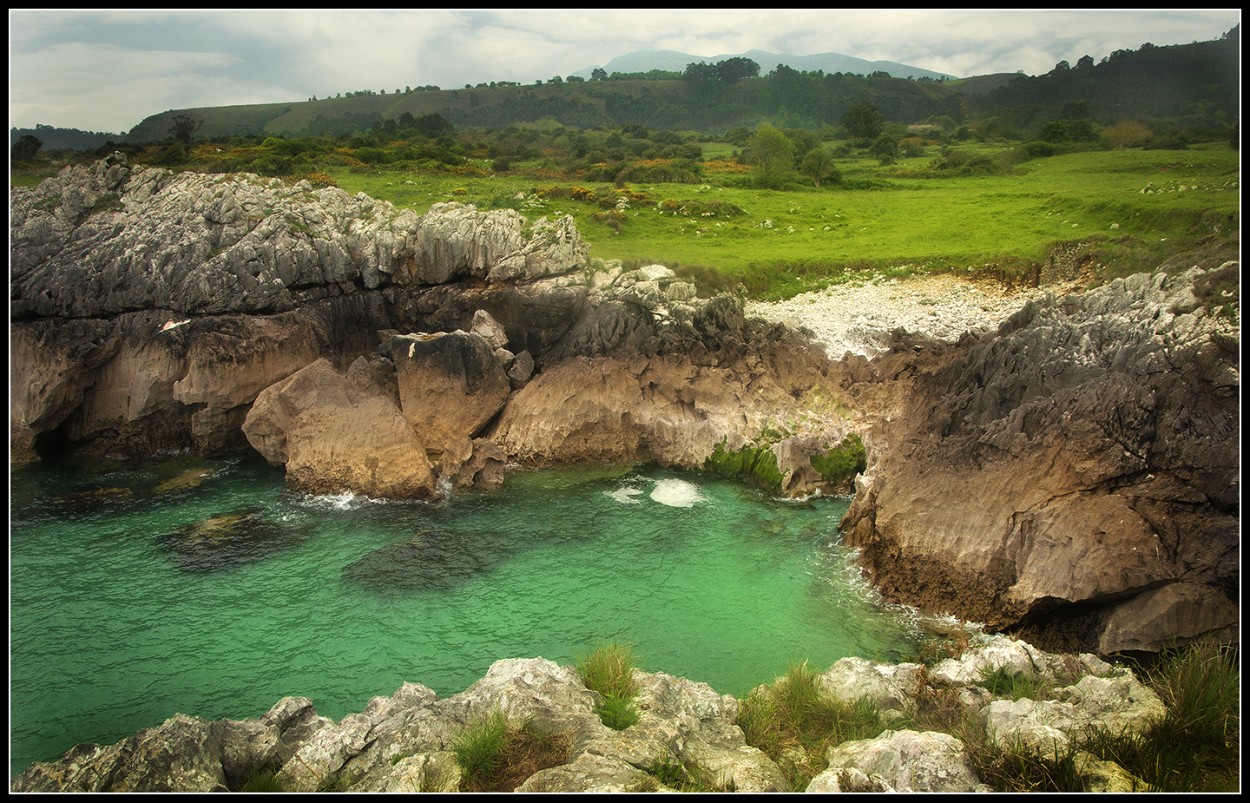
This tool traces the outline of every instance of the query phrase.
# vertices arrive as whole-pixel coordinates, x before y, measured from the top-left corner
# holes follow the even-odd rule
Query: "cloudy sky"
[[[123,134],[147,116],[171,109],[302,100],[362,89],[382,90],[429,85],[451,88],[499,79],[527,83],[570,74],[636,50],[667,49],[704,57],[755,50],[798,55],[833,52],[869,60],[888,60],[962,77],[999,72],[1045,73],[1062,59],[1074,64],[1084,54],[1099,60],[1114,50],[1212,40],[1240,22],[1240,9],[990,10],[730,10],[706,9],[614,9],[114,10],[10,9],[10,126],[27,127],[41,124]]]

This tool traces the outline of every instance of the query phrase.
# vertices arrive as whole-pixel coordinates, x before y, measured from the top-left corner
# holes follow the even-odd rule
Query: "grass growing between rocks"
[[[603,702],[595,709],[604,725],[615,730],[623,730],[639,722],[639,714],[634,703],[638,688],[633,678],[634,660],[632,649],[628,644],[610,643],[599,646],[589,655],[579,661],[577,668],[588,688],[602,695]]]
[[[543,769],[567,763],[572,744],[565,734],[544,732],[528,720],[519,724],[509,721],[501,711],[493,711],[461,732],[453,741],[453,751],[461,771],[461,790],[471,792],[511,792],[533,774]]]
[[[238,791],[248,793],[271,793],[288,791],[277,776],[277,770],[272,768],[263,768],[251,774],[244,782]]]
[[[1240,713],[1240,672],[1235,648],[1200,641],[1186,648],[1164,654],[1161,660],[1145,672],[1146,681],[1162,699],[1168,712],[1163,720],[1137,737],[1119,740],[1102,752],[1105,759],[1114,760],[1161,791],[1235,791],[1239,788],[1240,766],[1239,717]]]
[[[842,742],[874,737],[886,729],[877,708],[865,701],[846,702],[824,694],[817,684],[817,674],[804,662],[790,667],[786,674],[772,683],[752,690],[739,704],[738,722],[748,744],[761,750],[777,764],[793,791],[804,791],[811,780],[825,768],[827,748]]]
[[[1191,792],[1219,792],[1238,791],[1240,778],[1239,717],[1240,706],[1239,673],[1231,648],[1208,643],[1198,643],[1165,655],[1142,673],[1143,679],[1160,697],[1167,709],[1164,718],[1139,733],[1116,733],[1100,727],[1088,731],[1063,748],[1050,751],[1018,744],[994,745],[987,736],[983,722],[970,718],[944,729],[963,740],[977,776],[997,792],[1090,792],[1089,764],[1110,761],[1124,770],[1122,791]],[[996,683],[992,673],[987,673],[991,692],[1014,699],[1045,699],[1049,690],[1043,686],[1032,690],[1024,688],[1035,681]]]
[[[736,788],[732,780],[724,784],[711,772],[705,768],[694,764],[687,764],[673,758],[666,757],[644,769],[666,788],[680,792],[706,793],[711,792],[735,792]]]

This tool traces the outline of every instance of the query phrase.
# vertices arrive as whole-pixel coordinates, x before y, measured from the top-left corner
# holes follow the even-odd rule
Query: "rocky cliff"
[[[1019,628],[1044,642],[1110,653],[1153,650],[1209,632],[1235,641],[1239,616],[1239,328],[1230,318],[1212,314],[1196,295],[1215,272],[1195,269],[1178,274],[1140,274],[1081,294],[1031,301],[995,332],[954,345],[916,342],[876,364],[876,378],[897,388],[865,435],[870,459],[843,525],[846,542],[858,548],[877,585],[892,598],[998,627]],[[1237,264],[1218,269],[1235,287]]]
[[[508,463],[546,464],[587,460],[643,461],[741,474],[782,495],[845,490],[861,470],[844,528],[877,586],[894,599],[1036,637],[1045,645],[1105,653],[1154,649],[1210,632],[1235,640],[1239,616],[1239,326],[1212,311],[1211,288],[1237,288],[1237,264],[1135,276],[1086,293],[1033,301],[997,330],[946,340],[872,331],[872,355],[833,359],[803,331],[748,315],[735,297],[700,298],[663,265],[628,270],[591,259],[570,219],[528,222],[515,213],[439,203],[422,216],[358,195],[249,176],[210,176],[131,167],[118,155],[11,194],[11,463],[67,447],[135,457],[160,451],[253,448],[284,471],[296,490],[431,499],[453,487],[498,485]]]
[[[301,490],[432,499],[448,486],[497,484],[507,461],[541,464],[596,457],[700,468],[716,449],[741,450],[782,418],[807,422],[763,443],[779,467],[776,491],[796,494],[837,487],[848,478],[823,476],[809,461],[844,441],[850,425],[830,411],[824,355],[787,328],[744,318],[741,304],[728,296],[705,302],[661,265],[631,271],[592,260],[571,219],[527,221],[512,210],[481,212],[470,206],[438,203],[423,215],[341,191],[246,176],[222,177],[131,167],[117,154],[89,168],[73,167],[33,189],[13,189],[11,225],[11,462],[26,462],[51,449],[75,447],[123,457],[186,449],[207,452],[250,446],[287,471],[288,483]]]
[[[443,699],[419,683],[406,683],[390,697],[375,697],[364,709],[337,722],[317,714],[309,698],[287,697],[258,719],[210,721],[181,714],[113,745],[80,744],[55,761],[34,764],[12,782],[12,791],[165,792],[240,791],[261,772],[273,773],[274,784],[287,791],[458,792],[466,779],[455,752],[457,737],[494,714],[526,727],[549,744],[548,760],[515,780],[517,792],[615,792],[680,791],[677,780],[697,776],[708,789],[744,792],[789,791],[782,766],[748,742],[738,724],[740,701],[696,681],[634,669],[638,722],[620,731],[605,726],[594,710],[604,701],[573,668],[536,658],[501,660],[467,690]],[[880,713],[885,729],[871,737],[831,746],[805,791],[990,792],[974,770],[965,744],[947,733],[913,728],[934,699],[946,699],[955,710],[949,721],[977,722],[995,743],[1024,745],[1061,754],[1091,726],[1135,734],[1166,715],[1161,699],[1126,668],[1114,668],[1092,655],[1054,655],[999,635],[935,666],[878,664],[858,658],[842,659],[814,678],[821,694],[845,701],[862,700]],[[1146,788],[1118,766],[1078,751],[1078,772],[1087,791],[1140,791]],[[994,674],[1056,689],[1043,699],[1013,699],[993,693],[984,679]]]

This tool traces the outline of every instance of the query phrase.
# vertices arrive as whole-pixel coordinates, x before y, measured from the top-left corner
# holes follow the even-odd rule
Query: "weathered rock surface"
[[[296,490],[316,494],[358,493],[381,498],[428,499],[436,496],[434,476],[421,439],[385,387],[376,382],[365,359],[361,357],[345,375],[338,372],[323,358],[261,392],[244,423],[244,432],[252,446],[272,464],[285,466],[288,485]]]
[[[1238,330],[1199,306],[1193,288],[1201,270],[1175,276],[1141,274],[1082,294],[1028,304],[994,335],[883,358],[878,370],[909,373],[896,385],[896,407],[881,412],[865,437],[871,459],[843,525],[848,545],[862,549],[862,562],[889,597],[996,627],[1026,627],[1032,638],[1107,654],[1129,650],[1154,650],[1208,631],[1234,639],[1238,622],[1239,496]]]
[[[542,658],[497,660],[482,679],[462,692],[443,699],[421,684],[407,682],[390,697],[374,697],[363,710],[337,722],[318,716],[307,698],[284,698],[260,719],[207,721],[181,714],[112,746],[78,745],[56,761],[33,764],[12,781],[12,791],[237,791],[259,770],[276,770],[275,778],[287,791],[457,791],[462,778],[453,750],[457,736],[495,711],[565,741],[570,747],[563,763],[537,771],[519,783],[517,791],[540,792],[670,791],[662,782],[665,767],[697,773],[710,787],[745,792],[789,791],[780,769],[766,754],[748,744],[737,723],[738,701],[693,680],[636,670],[638,723],[619,732],[603,726],[593,709],[602,700],[573,669]],[[824,674],[842,694],[880,698],[873,688],[848,680],[855,676],[897,679],[887,699],[910,711],[936,688],[961,688],[968,716],[979,717],[998,738],[1046,736],[1066,741],[1093,724],[1135,732],[1160,715],[1158,699],[1125,668],[1114,668],[1090,656],[1054,656],[1003,636],[986,637],[954,663],[965,670],[997,663],[1010,673],[1012,656],[1026,653],[1040,660],[1030,671],[1059,688],[1052,700],[997,700],[989,690],[957,679],[957,669],[928,679],[912,669],[843,658]],[[890,728],[875,736],[830,747],[825,771],[814,777],[806,791],[895,791],[968,792],[989,790],[973,771],[963,744],[949,734]],[[1087,758],[1081,763],[1091,791],[1132,785],[1135,781],[1116,765]]]

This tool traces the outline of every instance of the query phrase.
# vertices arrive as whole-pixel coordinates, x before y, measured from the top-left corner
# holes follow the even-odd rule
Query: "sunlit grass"
[[[632,205],[618,222],[607,223],[598,205],[565,198],[521,210],[528,217],[573,215],[594,259],[620,259],[628,265],[662,263],[703,282],[706,290],[731,289],[740,281],[753,296],[780,297],[823,286],[853,272],[870,273],[909,267],[919,271],[973,272],[996,266],[1041,262],[1055,244],[1074,241],[1102,242],[1110,260],[1132,251],[1147,263],[1188,246],[1239,218],[1238,153],[1227,148],[1156,151],[1133,150],[1080,152],[1020,162],[1006,172],[977,175],[919,175],[939,153],[932,146],[924,155],[884,167],[863,156],[837,160],[845,184],[776,191],[752,188],[744,174],[710,174],[705,184],[629,184],[649,200]],[[421,213],[437,202],[457,201],[488,209],[552,185],[580,185],[608,193],[612,186],[516,174],[469,176],[432,172],[358,172],[331,168],[334,179],[348,192],[363,192]],[[747,214],[730,218],[662,215],[656,206],[667,199],[679,203],[714,200],[740,206]],[[962,146],[1001,156],[1006,147]]]

